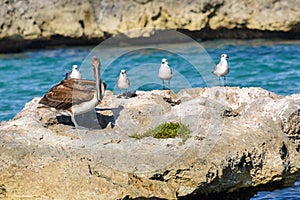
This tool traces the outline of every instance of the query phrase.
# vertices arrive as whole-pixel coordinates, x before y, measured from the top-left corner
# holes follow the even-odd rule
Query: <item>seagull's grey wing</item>
[[[77,78],[82,79],[82,76],[80,72],[78,70],[78,75],[79,77]]]
[[[117,86],[119,85],[120,77],[119,75],[116,82]]]
[[[65,76],[65,80],[67,80],[71,78],[70,75],[71,77],[71,72],[66,72]]]
[[[212,73],[215,73],[217,69],[219,64],[217,64],[216,66],[215,64],[214,71],[213,69]]]
[[[126,80],[128,84],[128,86],[130,86],[130,82],[128,78],[126,76]]]

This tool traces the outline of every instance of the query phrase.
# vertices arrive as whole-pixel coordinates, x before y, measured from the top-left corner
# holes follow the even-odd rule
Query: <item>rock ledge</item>
[[[176,94],[171,91],[161,91],[137,92],[137,97],[127,98],[118,98],[109,91],[106,92],[104,101],[97,107],[97,111],[85,114],[76,118],[80,125],[89,126],[88,129],[75,129],[68,125],[68,118],[58,117],[56,113],[38,104],[39,98],[35,98],[25,105],[24,109],[10,121],[0,123],[0,150],[1,154],[0,165],[0,197],[13,198],[110,199],[148,199],[152,198],[165,199],[228,199],[232,198],[249,199],[257,190],[278,188],[290,185],[299,178],[300,160],[299,146],[300,122],[300,94],[284,97],[259,88],[215,87],[213,88],[203,88],[185,89]],[[142,132],[165,121],[182,122],[192,130],[191,137],[182,145],[180,138],[170,139],[155,139],[150,137],[139,140],[128,137],[133,133]]]
[[[0,2],[0,52],[6,52],[19,51],[28,48],[42,48],[46,46],[61,45],[87,45],[91,44],[95,45],[111,36],[121,33],[124,34],[130,38],[147,37],[159,30],[176,30],[181,31],[191,36],[195,39],[240,38],[286,38],[299,39],[300,25],[300,15],[299,0],[257,0],[253,1],[243,0],[211,0],[183,1],[179,2],[174,0],[170,1],[149,0],[143,1],[132,1],[130,2],[117,0],[111,1],[103,1],[93,0],[82,2],[81,0],[61,1],[57,0],[43,1],[30,0],[18,1],[13,1],[5,0]],[[130,34],[132,29],[141,29],[140,33]]]

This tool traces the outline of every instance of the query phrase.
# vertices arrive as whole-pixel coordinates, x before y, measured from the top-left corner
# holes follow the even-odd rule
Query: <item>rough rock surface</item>
[[[196,38],[241,38],[274,37],[284,37],[299,38],[300,26],[300,10],[299,6],[300,0],[207,0],[168,1],[152,0],[146,0],[124,1],[118,0],[108,1],[104,0],[100,1],[96,0],[85,1],[77,0],[67,0],[63,1],[57,0],[44,1],[34,0],[4,0],[0,2],[0,38],[1,52],[16,51],[28,47],[39,47],[58,44],[80,45],[93,43],[94,44],[118,33],[123,33],[130,37],[148,36],[154,33],[152,29],[159,30],[172,29],[182,31]],[[129,31],[133,29],[144,29],[131,35]]]
[[[138,198],[181,199],[230,199],[234,198],[249,199],[257,190],[277,188],[289,185],[299,178],[300,162],[300,122],[300,95],[280,96],[260,88],[214,87],[206,88],[185,89],[176,94],[171,91],[161,91],[137,92],[137,96],[129,98],[118,98],[107,90],[104,100],[95,111],[76,117],[78,124],[86,128],[75,129],[68,124],[70,119],[59,115],[55,112],[38,104],[39,98],[35,98],[25,105],[24,109],[10,121],[0,123],[0,197],[11,199],[20,198],[99,199],[134,199]],[[188,126],[192,131],[189,139],[183,144],[180,138],[168,139],[156,139],[149,137],[138,140],[128,136],[141,133],[148,129],[167,121],[180,122]]]

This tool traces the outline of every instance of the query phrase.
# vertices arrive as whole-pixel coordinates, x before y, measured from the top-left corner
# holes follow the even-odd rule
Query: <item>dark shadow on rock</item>
[[[171,105],[171,106],[175,106],[180,104],[181,102],[181,100],[175,100],[170,97],[163,97],[164,101],[165,101]]]
[[[74,126],[73,122],[71,121],[71,117],[69,116],[59,115],[61,116],[56,116],[57,122],[60,124],[69,125],[70,126]]]
[[[77,123],[80,127],[82,127],[90,129],[105,129],[109,124],[113,129],[115,126],[115,122],[116,120],[119,116],[119,114],[124,107],[120,106],[116,108],[102,108],[100,109],[96,108],[96,110],[92,110],[86,113],[74,116]],[[56,117],[58,122],[65,125],[74,126],[70,116],[65,116],[61,115]],[[100,113],[104,111],[111,111],[112,113],[111,115],[103,114]]]
[[[116,108],[97,108],[97,111],[101,112],[106,111],[111,111],[112,113],[112,115],[111,116],[107,116],[103,118],[104,115],[100,115],[99,113],[99,117],[103,116],[102,117],[102,120],[98,120],[101,121],[105,120],[105,122],[106,126],[105,127],[110,123],[112,129],[113,128],[115,127],[115,123],[117,119],[120,115],[121,110],[125,109],[123,108],[125,107],[120,105]]]
[[[123,98],[121,97],[128,98],[133,98],[137,96],[136,91],[131,92],[129,91],[130,92],[125,93],[127,92],[119,94],[117,97],[118,98]]]
[[[222,117],[236,117],[240,115],[240,112],[239,114],[236,110],[235,112],[232,108],[226,108],[222,114]]]

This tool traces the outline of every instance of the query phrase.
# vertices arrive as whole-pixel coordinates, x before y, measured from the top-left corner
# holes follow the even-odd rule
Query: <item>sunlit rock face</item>
[[[163,30],[170,29],[183,31],[195,38],[209,39],[216,38],[242,38],[275,37],[295,38],[299,37],[300,25],[300,14],[299,1],[295,0],[288,1],[260,0],[251,1],[245,0],[225,0],[171,1],[147,0],[149,1],[99,1],[95,0],[83,2],[79,0],[63,1],[56,0],[46,1],[26,0],[28,1],[7,1],[0,1],[0,44],[6,48],[1,48],[1,52],[17,51],[29,47],[42,47],[46,45],[66,44],[73,45],[94,44],[118,33],[123,33],[129,37],[146,37],[154,33],[158,30]],[[140,31],[130,32],[133,29],[144,29]]]
[[[126,97],[113,95],[111,91],[106,91],[103,101],[97,106],[96,110],[76,117],[77,123],[83,128],[75,129],[68,117],[64,117],[56,111],[38,104],[40,98],[35,98],[25,105],[24,109],[11,120],[0,124],[0,149],[1,155],[0,164],[0,196],[9,199],[18,197],[77,199],[124,199],[133,198],[186,199],[230,199],[239,197],[243,199],[250,198],[257,190],[270,189],[289,185],[299,178],[300,160],[299,146],[300,96],[296,94],[289,96],[280,96],[260,88],[216,87],[202,88],[185,89],[176,94],[169,90],[139,91]],[[151,137],[135,138],[130,136],[140,134],[165,122],[178,122],[187,126],[192,132],[184,143],[180,137],[160,139]]]

